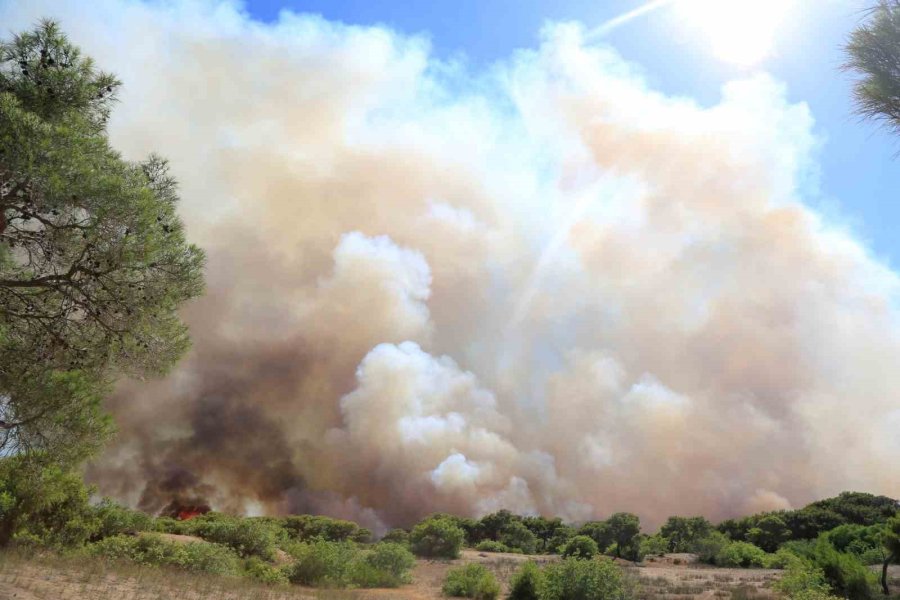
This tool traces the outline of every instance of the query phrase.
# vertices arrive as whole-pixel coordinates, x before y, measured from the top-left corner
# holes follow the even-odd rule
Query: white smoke
[[[183,211],[191,236],[209,251],[209,294],[186,309],[196,348],[165,382],[126,384],[112,405],[123,433],[93,472],[103,491],[153,506],[149,485],[173,466],[189,470],[216,489],[215,503],[238,508],[260,502],[270,511],[313,509],[400,525],[437,509],[475,515],[502,507],[582,519],[630,509],[653,523],[675,512],[722,518],[749,510],[795,506],[849,488],[900,496],[900,472],[896,471],[900,340],[897,276],[856,240],[813,210],[818,137],[807,105],[788,103],[784,86],[765,74],[727,83],[712,107],[655,92],[612,48],[587,44],[578,24],[548,25],[536,49],[519,51],[491,68],[474,71],[432,57],[427,42],[378,27],[352,27],[285,12],[275,24],[254,23],[235,3],[103,1],[37,1],[0,3],[0,19],[8,29],[23,30],[41,16],[58,17],[73,40],[126,83],[110,129],[114,144],[134,159],[154,150],[170,157],[182,185]]]

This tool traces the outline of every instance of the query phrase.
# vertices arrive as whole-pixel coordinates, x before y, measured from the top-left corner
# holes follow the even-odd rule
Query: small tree
[[[696,541],[709,535],[713,529],[712,524],[703,517],[682,517],[674,516],[669,518],[660,530],[660,536],[668,540],[668,549],[672,552],[689,552],[691,547]]]
[[[464,531],[450,519],[443,517],[430,517],[415,526],[410,534],[409,540],[411,549],[416,555],[426,557],[457,558],[462,547],[465,537]]]
[[[620,558],[625,554],[625,557],[634,558],[637,550],[637,538],[640,532],[640,522],[638,517],[634,514],[621,512],[614,514],[606,521],[616,546],[616,556]]]
[[[768,515],[759,520],[756,525],[747,532],[746,540],[768,552],[774,552],[784,542],[790,538],[791,533],[783,519],[775,515]]]
[[[529,560],[523,564],[521,568],[514,574],[510,581],[510,591],[508,596],[508,600],[539,600],[539,594],[543,579],[543,573],[534,561]]]
[[[883,543],[886,551],[886,555],[882,567],[881,582],[882,590],[885,595],[890,595],[887,579],[888,566],[893,562],[900,561],[900,514],[887,522],[883,536]]]
[[[512,549],[517,549],[526,554],[534,554],[536,550],[538,542],[536,537],[525,525],[518,521],[513,521],[504,526],[500,532],[499,541],[503,544]]]
[[[577,559],[591,559],[599,553],[598,547],[595,541],[589,537],[583,535],[579,535],[570,539],[563,548],[562,556],[567,558],[569,557]]]
[[[569,558],[558,563],[552,564],[545,568],[539,596],[543,600],[620,600],[629,596],[627,587],[620,569],[608,559],[598,560],[581,560]]]

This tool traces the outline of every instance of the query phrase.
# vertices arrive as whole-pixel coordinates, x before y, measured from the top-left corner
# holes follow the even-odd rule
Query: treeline
[[[767,512],[714,524],[702,517],[670,517],[656,533],[643,533],[637,515],[618,512],[609,518],[575,525],[558,518],[514,514],[504,509],[477,519],[434,513],[408,529],[392,529],[379,539],[357,523],[321,516],[241,517],[212,512],[185,520],[152,516],[108,501],[91,502],[92,491],[78,476],[49,465],[36,470],[21,457],[0,458],[0,530],[3,544],[28,552],[49,551],[249,578],[265,583],[336,587],[394,587],[407,582],[416,556],[432,559],[454,559],[467,547],[480,551],[561,555],[558,563],[541,568],[529,563],[514,579],[514,587],[529,587],[537,598],[567,597],[558,586],[573,585],[572,577],[600,578],[608,584],[627,591],[629,583],[602,555],[640,562],[668,553],[693,553],[704,563],[725,567],[785,569],[784,584],[788,597],[817,598],[798,591],[803,587],[856,600],[874,597],[877,590],[876,576],[867,565],[880,564],[883,569],[900,557],[900,503],[887,497],[848,492],[795,511]],[[499,586],[490,573],[476,566],[469,565],[450,571],[444,590],[451,595],[490,597]],[[178,534],[199,537],[204,543],[177,541],[160,534]]]

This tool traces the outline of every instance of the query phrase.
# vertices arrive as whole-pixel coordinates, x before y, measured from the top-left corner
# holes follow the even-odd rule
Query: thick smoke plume
[[[156,150],[168,156],[182,184],[183,211],[191,236],[209,253],[208,294],[185,309],[195,344],[189,356],[163,381],[124,382],[110,405],[121,428],[117,443],[89,471],[102,492],[154,511],[177,499],[206,498],[215,509],[263,513],[310,511],[358,519],[370,526],[405,525],[434,510],[477,515],[503,507],[579,520],[631,509],[652,524],[673,513],[720,518],[748,511],[793,506],[849,488],[900,496],[898,277],[841,228],[814,211],[817,139],[808,107],[787,102],[785,88],[764,74],[726,84],[712,107],[657,93],[612,48],[587,45],[577,24],[548,25],[535,46],[485,70],[434,59],[424,39],[284,12],[276,24],[253,23],[234,3],[101,1],[89,3],[37,1],[1,4],[5,29],[24,29],[41,16],[56,16],[77,43],[126,83],[111,126],[112,141],[131,158]]]

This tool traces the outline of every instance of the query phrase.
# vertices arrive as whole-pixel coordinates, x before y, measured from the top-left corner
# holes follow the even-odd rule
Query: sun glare
[[[674,0],[675,14],[688,30],[693,30],[703,37],[718,59],[745,66],[752,66],[762,61],[773,53],[778,32],[793,4],[792,0]]]

